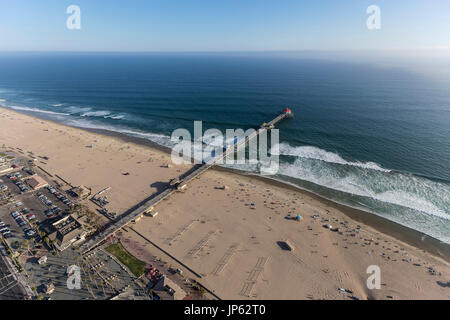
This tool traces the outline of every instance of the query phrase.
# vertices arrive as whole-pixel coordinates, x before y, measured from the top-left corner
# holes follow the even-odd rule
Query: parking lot
[[[42,187],[38,190],[32,190],[31,186],[26,186],[25,179],[35,173],[26,168],[0,176],[0,196],[4,197],[3,202],[0,203],[0,233],[13,250],[21,249],[32,248],[40,241],[40,233],[48,224],[61,218],[74,204],[62,191],[57,189],[50,185],[46,187]]]
[[[0,255],[0,300],[14,300],[21,299],[27,294],[23,288],[19,283],[15,275],[10,272],[8,265],[6,261],[6,257],[2,252]]]

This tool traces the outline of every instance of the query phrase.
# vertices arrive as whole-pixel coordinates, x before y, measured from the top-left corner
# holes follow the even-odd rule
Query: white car
[[[15,211],[11,213],[12,217],[15,218],[19,217],[21,214],[17,211]]]
[[[36,233],[34,230],[30,230],[26,232],[26,235],[29,237],[33,237]]]
[[[2,232],[2,233],[4,237],[9,237],[11,235],[11,231],[10,230],[6,230],[8,231]]]

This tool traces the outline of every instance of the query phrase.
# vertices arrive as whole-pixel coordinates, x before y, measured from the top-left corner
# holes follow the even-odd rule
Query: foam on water
[[[382,216],[435,237],[443,241],[450,242],[448,235],[448,224],[450,220],[450,186],[421,177],[388,169],[374,162],[365,162],[346,159],[337,153],[326,150],[313,146],[291,146],[288,142],[283,142],[278,145],[278,154],[280,158],[280,169],[275,178],[299,185],[302,180],[330,190],[334,190],[348,195],[357,196],[353,203],[357,203],[371,211]],[[9,108],[19,111],[45,114],[49,118],[82,128],[103,129],[149,140],[165,147],[173,148],[175,144],[171,141],[169,136],[150,132],[133,128],[134,116],[130,113],[109,111],[107,106],[103,106],[101,111],[93,107],[55,104],[55,111],[13,105]],[[220,142],[214,141],[212,135],[207,135],[201,144],[192,146],[192,155],[199,155],[201,150],[194,148],[208,146],[222,146]],[[253,163],[224,166],[258,174],[258,165]],[[387,215],[376,209],[390,204],[392,215]],[[5,102],[4,98],[0,102]]]
[[[338,155],[315,147],[306,146],[293,148],[284,143],[280,147],[280,155],[296,156],[293,163],[286,162],[280,164],[279,174],[311,182],[324,187],[385,202],[412,209],[444,219],[450,220],[450,186],[421,177],[385,169],[374,163],[348,162]]]
[[[121,114],[122,115],[105,115],[104,118],[106,119],[121,120],[125,118],[125,115]]]
[[[18,106],[10,106],[10,108],[11,108],[18,111],[32,112],[49,114],[52,115],[62,115],[67,116],[70,114],[65,113],[57,112],[46,110],[41,109],[37,108],[24,107]]]
[[[165,135],[140,131],[118,126],[114,126],[104,125],[92,121],[81,119],[72,119],[64,121],[66,124],[77,127],[89,129],[99,129],[114,132],[120,133],[131,136],[146,139],[163,146],[171,148],[175,144],[171,142],[169,137]]]
[[[67,112],[71,114],[72,115],[79,115],[88,112],[92,110],[92,108],[88,107],[70,106],[66,108]]]
[[[91,111],[85,112],[80,115],[82,117],[104,117],[112,115],[110,111],[98,110],[100,111]]]
[[[279,155],[286,155],[298,157],[303,158],[314,159],[330,163],[334,163],[344,165],[352,166],[369,169],[376,170],[384,172],[390,172],[390,170],[382,168],[381,166],[373,162],[356,162],[348,161],[342,158],[339,154],[323,150],[319,148],[312,146],[301,146],[295,147],[291,146],[287,143],[280,143],[279,146]]]

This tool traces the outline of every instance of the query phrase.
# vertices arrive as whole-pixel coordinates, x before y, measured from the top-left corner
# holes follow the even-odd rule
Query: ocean
[[[185,128],[193,131],[193,120],[203,120],[203,128],[234,129],[257,128],[260,123],[273,119],[284,107],[290,107],[296,116],[279,124],[280,134],[280,170],[273,178],[298,186],[334,201],[367,211],[424,233],[450,244],[450,74],[438,69],[424,73],[423,69],[383,61],[376,63],[371,59],[346,59],[309,56],[259,54],[129,53],[1,53],[0,58],[0,105],[21,112],[78,127],[104,129],[150,140],[165,146],[172,146],[169,137],[174,129]],[[243,165],[233,168],[245,171],[255,171],[255,167]]]

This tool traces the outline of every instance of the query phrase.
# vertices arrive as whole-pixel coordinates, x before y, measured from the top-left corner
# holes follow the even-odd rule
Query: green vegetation
[[[118,243],[107,246],[105,250],[117,257],[121,263],[128,267],[129,270],[137,277],[138,277],[144,273],[146,264],[142,261],[138,259],[133,256],[124,248],[119,241]]]

